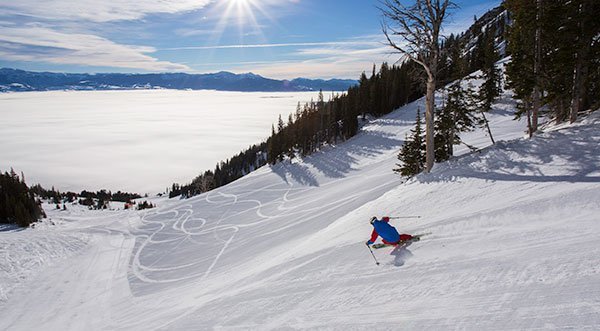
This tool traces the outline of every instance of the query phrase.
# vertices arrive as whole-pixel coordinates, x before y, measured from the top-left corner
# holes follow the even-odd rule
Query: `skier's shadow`
[[[411,251],[407,249],[412,243],[406,243],[408,244],[399,245],[394,248],[395,249],[390,252],[390,255],[394,256],[394,260],[392,263],[393,265],[398,267],[403,266],[408,259],[413,256],[412,252]]]

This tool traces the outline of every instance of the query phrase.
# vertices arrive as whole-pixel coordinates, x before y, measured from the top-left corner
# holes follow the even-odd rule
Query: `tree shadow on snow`
[[[379,131],[365,131],[358,137],[351,138],[352,141],[347,144],[341,145],[334,149],[327,150],[327,153],[315,153],[303,161],[313,166],[327,177],[334,178],[344,178],[350,171],[355,170],[354,166],[361,158],[371,158],[382,154],[391,149],[397,149],[402,145],[403,141],[395,138],[396,136]]]
[[[309,168],[304,165],[300,163],[291,163],[288,161],[280,162],[272,167],[272,171],[283,179],[288,184],[288,175],[295,181],[303,185],[318,187],[319,184],[315,177],[311,172]]]
[[[12,224],[0,224],[0,232],[19,232],[24,230],[27,228],[20,227],[16,225]]]
[[[503,95],[496,100],[493,106],[492,111],[494,115],[499,115],[503,117],[514,117],[514,110],[516,106],[514,99],[506,95]]]
[[[577,182],[600,183],[600,176],[592,175],[600,170],[600,134],[593,129],[584,127],[552,132],[548,134],[541,134],[530,140],[518,140],[510,142],[500,142],[480,153],[467,155],[441,165],[444,171],[439,171],[430,175],[416,177],[422,182],[453,181],[461,177],[498,181],[564,182]],[[543,170],[550,170],[554,172],[569,172],[569,175],[546,175]],[[461,162],[462,158],[468,162]]]

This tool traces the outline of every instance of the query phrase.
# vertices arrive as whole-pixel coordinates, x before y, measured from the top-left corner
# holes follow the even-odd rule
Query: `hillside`
[[[101,329],[119,330],[248,329],[448,329],[597,329],[600,325],[600,269],[599,265],[600,209],[600,117],[595,113],[575,124],[552,127],[530,139],[523,138],[525,123],[512,120],[515,104],[506,92],[494,106],[489,120],[498,144],[492,147],[482,130],[464,136],[466,142],[484,149],[471,155],[461,148],[458,157],[406,182],[392,172],[403,137],[411,129],[420,100],[364,125],[358,135],[337,146],[330,147],[303,160],[264,167],[228,185],[187,200],[158,200],[160,209],[146,212],[122,211],[90,212],[83,210],[49,211],[51,219],[33,230],[0,232],[3,258],[0,262],[1,311],[0,329],[23,330],[35,329],[60,330]],[[377,267],[364,244],[370,233],[369,218],[374,215],[406,216],[419,214],[422,218],[393,221],[403,233],[433,233],[404,249],[375,251],[381,265]]]

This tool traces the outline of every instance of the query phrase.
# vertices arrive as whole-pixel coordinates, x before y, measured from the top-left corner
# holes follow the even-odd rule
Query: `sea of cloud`
[[[229,158],[251,145],[265,140],[270,134],[272,124],[276,123],[280,113],[286,122],[289,114],[295,112],[297,103],[316,99],[317,92],[293,92],[289,93],[158,90],[137,90],[133,91],[65,91],[10,93],[0,94],[0,170],[5,171],[11,168],[18,172],[23,171],[28,184],[40,183],[45,187],[71,191],[108,189],[154,194],[162,192],[174,182],[186,183],[205,170],[213,169],[217,162]]]

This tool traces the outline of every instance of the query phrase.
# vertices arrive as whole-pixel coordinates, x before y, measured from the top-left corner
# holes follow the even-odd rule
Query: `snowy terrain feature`
[[[228,185],[186,200],[154,199],[160,208],[139,212],[122,210],[91,212],[72,206],[66,211],[49,211],[50,218],[32,230],[0,232],[0,259],[1,330],[201,330],[208,329],[277,330],[286,329],[383,330],[413,329],[417,330],[600,329],[600,115],[595,112],[573,125],[548,126],[532,139],[525,138],[525,123],[513,120],[514,101],[505,93],[488,114],[497,144],[493,147],[482,129],[463,136],[465,141],[482,149],[478,153],[459,148],[459,156],[407,181],[392,172],[405,135],[413,126],[417,108],[422,107],[423,99],[364,125],[358,135],[334,147],[327,147],[306,159],[264,167]],[[372,230],[368,220],[373,216],[418,215],[422,218],[391,220],[402,233],[432,233],[404,248],[385,248],[374,251],[381,264],[376,266],[365,244]],[[30,246],[35,241],[49,242],[46,250]],[[48,261],[22,265],[24,259]],[[15,271],[23,277],[14,280]]]
[[[243,92],[164,90],[144,90],[140,91],[56,91],[46,92],[0,93],[0,153],[0,170],[7,172],[11,167],[26,174],[28,184],[40,183],[47,188],[54,186],[61,191],[97,191],[101,189],[153,194],[162,192],[173,183],[186,184],[205,170],[213,170],[216,164],[267,138],[272,124],[277,122],[279,114],[287,121],[288,114],[294,112],[298,102],[304,103],[317,98],[319,92]]]

